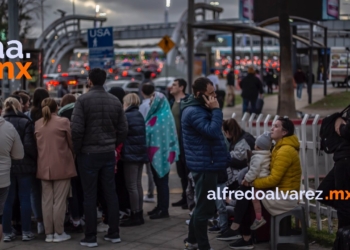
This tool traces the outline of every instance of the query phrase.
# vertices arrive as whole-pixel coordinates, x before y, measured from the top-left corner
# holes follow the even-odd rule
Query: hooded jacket
[[[206,107],[191,95],[186,99],[181,102],[181,121],[182,139],[187,167],[188,167],[190,171],[199,172],[216,172],[226,169],[229,158],[228,151],[222,131],[223,114],[222,111],[218,108],[211,110]]]
[[[67,119],[71,120],[71,117],[74,109],[75,103],[72,103],[68,104],[61,108],[58,113],[58,116],[62,117],[66,117]]]
[[[148,154],[147,154],[145,121],[141,113],[139,112],[138,107],[134,106],[130,106],[125,110],[125,114],[127,119],[128,127],[128,134],[123,146],[121,156],[121,160],[129,162],[138,162],[142,163],[149,162]]]
[[[5,120],[9,122],[14,126],[18,133],[21,139],[23,145],[24,151],[24,158],[21,160],[13,160],[12,163],[11,174],[35,174],[37,169],[37,160],[38,154],[36,142],[34,135],[34,124],[29,117],[20,112],[16,113],[13,111],[7,111],[3,116]]]
[[[271,173],[267,177],[261,178],[256,179],[253,184],[255,188],[261,189],[265,189],[274,188],[278,187],[280,191],[284,191],[293,190],[299,191],[302,171],[300,163],[299,152],[300,143],[296,135],[286,137],[282,138],[275,146],[272,152],[271,159],[270,169]]]
[[[270,174],[270,170],[271,152],[268,150],[256,150],[252,151],[253,155],[251,158],[250,163],[249,170],[245,176],[245,178],[244,178],[247,182],[251,182],[255,180],[256,178],[260,178],[268,176]]]
[[[10,186],[10,178],[11,160],[21,160],[24,156],[24,152],[20,137],[18,133],[12,124],[8,122],[2,117],[0,117],[0,188],[4,188]]]

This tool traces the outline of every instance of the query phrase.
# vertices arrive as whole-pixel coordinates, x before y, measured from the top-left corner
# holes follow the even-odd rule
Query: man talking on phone
[[[185,239],[185,249],[194,249],[211,250],[207,234],[207,226],[208,220],[215,214],[215,200],[208,200],[208,191],[216,189],[217,184],[218,172],[226,169],[226,164],[228,157],[228,152],[222,132],[223,113],[220,109],[219,104],[216,98],[215,89],[210,79],[204,77],[196,79],[192,87],[194,92],[188,98],[181,102],[181,130],[186,163],[188,168],[191,172],[195,183],[195,191],[197,202],[190,221],[189,228],[188,238]]]

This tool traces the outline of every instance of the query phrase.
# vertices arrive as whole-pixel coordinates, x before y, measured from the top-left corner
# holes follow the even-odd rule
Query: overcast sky
[[[117,26],[135,24],[160,23],[164,22],[164,13],[166,2],[166,0],[87,0],[74,0],[76,14],[87,15],[94,15],[96,3],[100,6],[100,12],[104,12],[107,13],[107,22],[102,26]],[[72,0],[46,0],[45,3],[46,7],[44,17],[44,23],[45,27],[60,17],[59,13],[54,13],[58,9],[66,11],[68,15],[73,13]],[[187,8],[187,0],[171,0],[171,6],[169,10],[169,22],[177,22],[182,14]],[[221,18],[236,18],[238,15],[238,0],[217,0],[224,9],[224,11],[221,15]],[[35,25],[31,33],[31,37],[38,37],[41,32],[41,20],[38,20]],[[196,0],[196,2],[205,2],[205,0],[200,1]],[[213,0],[207,0],[208,3]]]

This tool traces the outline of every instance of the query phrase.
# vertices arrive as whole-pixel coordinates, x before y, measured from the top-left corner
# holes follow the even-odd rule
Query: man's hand
[[[212,110],[212,109],[219,108],[220,108],[219,104],[216,98],[211,96],[210,95],[208,100],[205,95],[202,95],[204,100],[205,100],[206,104],[207,107]]]
[[[335,125],[335,129],[336,133],[340,136],[340,127],[342,124],[346,124],[346,122],[340,117],[336,120]]]

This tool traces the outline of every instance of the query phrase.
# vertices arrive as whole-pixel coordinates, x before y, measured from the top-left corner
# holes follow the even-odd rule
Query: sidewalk
[[[323,117],[338,111],[338,109],[334,110],[334,109],[325,108],[324,110],[314,110],[304,108],[309,105],[308,100],[307,90],[305,87],[303,90],[302,100],[295,100],[296,109],[303,112],[307,114],[318,114]],[[266,115],[268,114],[272,115],[276,115],[278,102],[278,94],[270,95],[264,94],[264,105],[263,109],[262,114]],[[232,115],[232,113],[236,113],[236,118],[237,116],[239,120],[242,116],[242,105],[236,105],[238,106],[228,108],[224,108],[223,112],[224,114],[224,119],[229,119]],[[323,98],[323,85],[314,85],[312,92],[312,102],[315,102]],[[338,92],[342,92],[345,90],[341,88],[333,88],[332,86],[328,86],[327,90],[327,94]]]
[[[190,219],[188,210],[184,210],[177,208],[170,207],[170,218],[158,220],[150,220],[145,214],[145,224],[137,227],[124,228],[120,228],[120,234],[122,242],[118,244],[112,244],[103,240],[104,233],[98,233],[98,239],[99,249],[138,250],[159,250],[184,249],[183,241],[187,236],[188,228],[184,221]],[[79,245],[79,241],[83,238],[83,234],[71,234],[72,239],[68,241],[60,243],[46,243],[44,234],[29,242],[22,242],[20,236],[16,240],[10,243],[0,243],[0,250],[10,249],[23,250],[63,250],[88,249]],[[173,164],[169,177],[169,181],[171,196],[170,203],[178,201],[181,195],[180,182],[179,178],[176,172],[176,166]],[[211,245],[214,250],[229,249],[228,242],[216,241],[216,234],[208,234],[209,236]],[[305,248],[302,244],[280,244],[278,249],[289,250],[301,250]],[[255,245],[255,250],[270,250],[269,243]],[[155,203],[144,203],[144,214],[154,208]],[[309,250],[323,250],[328,249],[312,243]],[[145,173],[143,176],[143,187],[147,187],[147,177]]]

